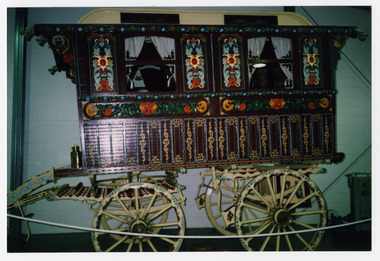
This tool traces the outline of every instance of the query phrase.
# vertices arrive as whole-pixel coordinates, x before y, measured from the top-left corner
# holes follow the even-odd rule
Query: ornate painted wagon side
[[[66,169],[53,169],[32,179],[8,194],[8,208],[21,207],[41,199],[69,199],[85,201],[95,213],[92,223],[92,227],[111,231],[150,234],[151,236],[124,235],[101,232],[91,232],[96,251],[179,251],[183,238],[167,238],[163,235],[185,235],[185,220],[181,206],[185,201],[182,191],[185,187],[177,182],[176,176],[188,168],[208,168],[201,172],[202,180],[196,198],[199,208],[205,208],[209,219],[218,231],[225,235],[236,234],[241,235],[274,234],[261,238],[252,237],[240,239],[246,250],[314,250],[320,242],[323,231],[282,235],[276,233],[324,227],[326,223],[327,209],[322,193],[308,175],[323,172],[317,164],[339,162],[344,156],[335,149],[335,99],[334,72],[340,48],[348,37],[357,37],[357,28],[349,27],[284,26],[237,25],[231,17],[227,25],[184,25],[177,22],[158,24],[39,24],[32,27],[27,37],[35,35],[42,46],[47,43],[54,53],[56,64],[50,72],[63,71],[76,84],[82,155],[76,150],[73,155],[78,164]],[[44,185],[62,177],[89,176],[92,185],[58,186],[32,193]],[[150,175],[150,170],[162,170],[164,175]],[[117,178],[109,178],[108,174],[118,174]]]

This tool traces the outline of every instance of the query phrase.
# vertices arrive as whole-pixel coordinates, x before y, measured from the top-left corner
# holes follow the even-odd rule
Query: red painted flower
[[[63,54],[62,60],[65,62],[63,63],[70,64],[73,60],[73,55],[72,53],[68,53],[64,55]]]
[[[200,88],[201,87],[201,83],[199,78],[195,78],[190,82],[192,82],[192,86],[190,87],[195,88]]]
[[[112,111],[113,112],[111,108],[107,108],[104,110],[102,110],[102,114],[107,117],[112,115]]]
[[[309,75],[309,80],[307,84],[308,85],[318,85],[318,82],[316,80],[316,76],[312,75],[310,77]]]
[[[153,101],[153,103],[147,102],[145,103],[141,103],[140,107],[139,105],[139,109],[140,109],[142,113],[147,114],[148,114],[148,115],[156,112],[157,106]]]
[[[109,86],[109,82],[106,80],[102,80],[98,83],[100,83],[100,85],[97,89],[97,91],[102,90],[111,90],[113,89]]]
[[[314,102],[309,102],[308,105],[309,109],[316,109]]]
[[[229,80],[228,86],[225,87],[235,87],[237,85],[237,81],[235,77],[230,77]]]
[[[237,106],[237,109],[241,111],[244,111],[246,108],[246,104],[245,103],[241,103],[241,104]]]
[[[276,110],[282,109],[286,103],[283,98],[274,98],[276,99],[271,99],[269,103],[271,107],[272,108]]]
[[[183,107],[183,111],[188,114],[192,112],[194,110],[188,105],[187,105]]]

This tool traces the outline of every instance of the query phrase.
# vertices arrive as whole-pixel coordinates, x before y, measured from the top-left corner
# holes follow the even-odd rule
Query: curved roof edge
[[[274,12],[252,11],[239,11],[217,10],[174,9],[156,8],[100,8],[89,12],[78,21],[78,24],[120,24],[120,13],[127,12],[134,13],[179,14],[180,24],[190,24],[195,25],[199,24],[206,25],[224,25],[224,15],[235,15],[268,16],[278,16],[278,25],[283,26],[299,25],[304,26],[312,25],[313,24],[301,15],[293,12]]]

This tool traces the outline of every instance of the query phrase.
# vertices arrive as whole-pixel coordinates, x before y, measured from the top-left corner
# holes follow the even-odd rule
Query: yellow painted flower
[[[234,106],[231,100],[226,99],[226,100],[223,101],[222,106],[223,110],[227,111],[231,111],[234,107]]]
[[[321,102],[319,103],[322,108],[327,108],[329,106],[329,102],[328,98],[323,98],[319,101]]]
[[[98,111],[98,110],[94,104],[89,104],[88,106],[87,104],[86,111],[87,115],[91,117],[96,115]]]
[[[208,107],[206,102],[204,101],[199,101],[196,107],[197,107],[197,109],[200,113],[204,113],[207,109]]]

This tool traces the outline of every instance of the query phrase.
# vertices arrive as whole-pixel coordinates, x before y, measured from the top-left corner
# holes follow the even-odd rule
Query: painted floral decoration
[[[141,103],[141,106],[140,104],[139,108],[143,114],[147,114],[148,115],[156,112],[157,107],[156,103],[147,102],[145,103]]]
[[[197,107],[197,109],[200,113],[204,113],[207,109],[207,103],[204,101],[199,101],[196,107]]]
[[[231,100],[226,99],[222,104],[222,108],[226,111],[231,111],[234,107],[234,105]]]
[[[188,114],[192,112],[194,110],[188,105],[187,105],[183,107],[183,111]]]
[[[96,115],[98,112],[98,110],[94,104],[90,104],[86,107],[86,111],[87,115],[91,117]]]
[[[272,108],[276,110],[282,109],[286,103],[283,98],[273,98],[275,99],[271,99],[269,103],[271,107]]]
[[[111,108],[105,108],[102,112],[103,115],[109,117],[107,116],[111,116],[113,111]]]
[[[328,98],[323,98],[319,101],[321,102],[319,103],[322,108],[327,108],[329,106],[329,102]]]

